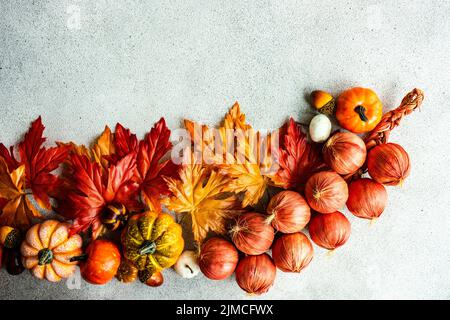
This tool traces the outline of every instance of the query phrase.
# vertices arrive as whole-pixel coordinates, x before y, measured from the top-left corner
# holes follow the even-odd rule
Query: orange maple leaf
[[[108,165],[108,161],[107,157],[115,154],[114,136],[108,126],[105,126],[105,128],[101,135],[97,138],[95,143],[90,148],[83,145],[78,145],[73,142],[66,143],[60,142],[56,142],[60,146],[67,146],[71,153],[86,157],[91,160],[101,164],[104,169],[107,169]]]
[[[2,200],[2,212],[0,216],[0,225],[5,225],[18,228],[25,231],[31,224],[33,219],[42,217],[39,212],[28,199],[26,194],[23,190],[25,183],[25,165],[21,165],[11,172],[9,171],[8,166],[3,157],[0,157],[0,197]]]
[[[263,195],[267,187],[271,182],[270,176],[276,171],[276,164],[273,160],[270,151],[270,146],[277,144],[273,142],[278,136],[275,134],[269,134],[265,136],[259,132],[255,132],[251,126],[247,124],[245,116],[241,111],[238,103],[235,103],[225,116],[221,127],[216,130],[212,129],[205,125],[200,125],[192,121],[185,120],[185,125],[193,141],[194,154],[197,161],[199,160],[197,154],[202,155],[202,162],[204,166],[211,166],[220,169],[220,173],[231,178],[228,184],[224,187],[224,191],[244,194],[242,203],[244,207],[257,204]]]

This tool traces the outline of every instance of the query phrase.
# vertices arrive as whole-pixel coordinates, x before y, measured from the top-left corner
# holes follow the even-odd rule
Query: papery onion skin
[[[342,175],[346,175],[354,173],[364,165],[367,153],[364,141],[356,134],[348,132],[338,132],[328,139],[323,148],[323,154],[325,163],[338,174]]]
[[[272,259],[268,254],[264,253],[264,254],[253,256],[247,256],[241,259],[236,269],[236,280],[241,289],[252,295],[260,295],[266,293],[273,285],[276,275],[276,267]]]
[[[410,161],[408,153],[400,145],[393,143],[385,143],[377,146],[370,150],[367,161],[368,172],[374,180],[385,185],[392,186],[401,185],[405,179],[410,175]]]
[[[201,248],[199,260],[199,267],[203,274],[208,278],[214,280],[222,280],[227,278],[233,274],[237,265],[239,258],[238,252],[232,243],[222,238],[217,237],[213,237],[204,242]]]
[[[328,214],[314,214],[309,224],[309,231],[312,241],[319,246],[329,250],[333,250],[345,244],[349,238],[351,230],[351,226],[349,220],[339,211]]]
[[[349,197],[347,201],[347,207],[352,214],[358,217],[366,219],[376,219],[382,214],[386,206],[387,200],[387,195],[386,188],[381,184],[371,179],[363,178],[351,182],[349,186]]]
[[[249,255],[259,255],[269,250],[273,242],[275,233],[273,227],[266,222],[266,216],[262,214],[251,212],[240,215],[237,219],[234,226],[230,232],[232,240],[238,250]]]
[[[271,223],[274,228],[279,231],[287,234],[301,231],[309,222],[311,215],[310,208],[306,201],[299,193],[292,191],[283,191],[275,195],[272,199],[271,199],[267,208],[267,212],[269,215],[267,221]]]
[[[298,232],[299,233],[285,234],[276,239],[272,247],[272,257],[276,266],[284,272],[289,272],[298,273],[308,266],[313,258],[314,251],[311,243],[305,234]]]
[[[309,205],[315,211],[326,214],[328,213],[332,213],[344,207],[348,197],[348,186],[344,179],[336,173],[331,171],[318,172],[309,178],[305,188],[305,195]]]

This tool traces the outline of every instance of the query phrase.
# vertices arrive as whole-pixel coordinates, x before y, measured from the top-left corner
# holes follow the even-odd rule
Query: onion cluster
[[[216,237],[210,239],[202,245],[199,260],[199,267],[206,277],[216,280],[222,280],[235,273],[236,281],[240,288],[250,294],[255,295],[266,293],[274,284],[277,267],[281,272],[300,273],[311,263],[314,255],[313,241],[317,246],[333,251],[344,245],[350,237],[351,223],[341,211],[346,206],[354,216],[365,219],[377,219],[384,212],[387,201],[387,193],[384,185],[400,185],[410,172],[409,156],[401,146],[391,143],[381,144],[368,151],[365,143],[358,135],[348,132],[339,132],[334,134],[323,144],[322,153],[327,169],[315,173],[308,179],[304,189],[304,194],[289,190],[282,191],[273,196],[268,203],[265,214],[254,212],[246,212],[237,217],[229,232],[230,240]],[[366,165],[371,178],[361,178]],[[307,227],[312,243],[302,231]],[[271,256],[267,253],[271,250]]]

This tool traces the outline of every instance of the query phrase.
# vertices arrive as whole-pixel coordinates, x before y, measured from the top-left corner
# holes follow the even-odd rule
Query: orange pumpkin
[[[368,132],[374,129],[376,125],[380,122],[382,115],[382,111],[383,107],[381,102],[375,92],[370,89],[357,87],[348,90],[344,92],[338,97],[337,102],[336,117],[341,127],[355,133],[361,133]]]
[[[33,226],[29,229],[21,246],[22,261],[25,268],[30,270],[35,277],[53,282],[59,281],[63,278],[67,278],[73,274],[76,268],[77,261],[69,261],[72,257],[81,255],[82,240],[79,235],[74,235],[69,237],[69,225],[55,220],[48,220],[44,222]]]
[[[92,284],[96,284],[100,285],[105,284],[111,280],[116,274],[120,265],[121,257],[119,249],[115,243],[105,240],[95,240],[90,243],[86,250],[86,253],[82,256],[73,258],[72,260],[79,260],[83,261],[80,266],[80,269],[83,279]]]

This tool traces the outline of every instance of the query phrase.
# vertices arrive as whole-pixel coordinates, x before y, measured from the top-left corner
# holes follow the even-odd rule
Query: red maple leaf
[[[143,140],[138,142],[136,136],[119,124],[116,125],[114,141],[116,151],[116,155],[119,159],[131,152],[136,152],[137,156],[136,160],[137,164],[134,180],[138,185],[143,197],[157,210],[161,208],[161,204],[160,199],[161,195],[171,195],[164,177],[176,177],[178,173],[178,166],[173,163],[170,159],[163,160],[172,147],[170,140],[170,131],[165,122],[164,118],[161,118],[153,127]]]
[[[45,128],[42,123],[41,117],[38,117],[31,125],[22,142],[19,143],[18,148],[21,161],[17,161],[14,155],[14,148],[12,145],[9,150],[2,144],[0,144],[0,156],[4,158],[9,170],[12,171],[20,165],[25,164],[26,188],[31,189],[34,197],[39,206],[46,209],[51,209],[49,197],[54,197],[57,189],[63,181],[58,177],[50,172],[56,170],[59,166],[67,157],[69,148],[66,146],[59,146],[47,149],[41,145],[47,140],[42,136]]]
[[[166,196],[171,194],[164,177],[172,177],[174,178],[178,176],[178,166],[170,159],[162,160],[165,155],[171,150],[172,144],[170,141],[170,131],[165,122],[164,118],[161,118],[154,126],[142,141],[140,141],[137,159],[137,170],[139,174],[139,181],[143,195],[156,209],[160,209],[161,205],[160,200],[161,195]]]
[[[21,161],[20,164],[25,164],[26,172],[26,182],[27,188],[30,188],[37,202],[42,208],[51,209],[51,205],[49,200],[49,196],[54,196],[57,189],[63,181],[55,175],[51,174],[67,157],[69,148],[66,146],[60,146],[49,148],[41,147],[46,140],[43,136],[43,132],[45,128],[42,123],[40,116],[38,119],[33,122],[23,141],[18,146]]]
[[[114,141],[116,154],[120,159],[127,155],[133,152],[136,152],[139,144],[138,140],[135,134],[132,134],[130,130],[125,128],[118,122],[116,125],[114,136]]]
[[[308,143],[306,134],[302,132],[300,124],[296,122],[291,118],[280,131],[280,147],[278,157],[280,167],[277,173],[272,179],[276,185],[288,189],[294,189],[303,190],[304,186],[311,175],[317,172],[325,169],[325,165],[322,159],[321,151],[319,145]]]
[[[3,143],[0,143],[0,157],[3,157],[8,167],[9,171],[14,171],[18,166],[19,168],[20,163],[15,159],[14,154],[14,148],[12,145],[9,150],[6,147]]]
[[[102,224],[101,219],[101,215],[104,208],[109,204],[116,203],[124,203],[123,197],[130,198],[132,193],[129,189],[129,184],[134,174],[136,166],[136,153],[131,153],[118,161],[115,165],[110,165],[107,170],[103,170],[99,163],[91,161],[88,157],[75,154],[70,155],[71,170],[72,174],[69,183],[71,188],[61,195],[56,210],[62,215],[68,219],[73,220],[73,225],[71,229],[72,234],[78,233],[92,228],[93,237],[96,238],[100,233]]]

